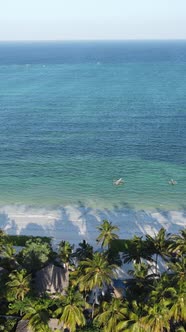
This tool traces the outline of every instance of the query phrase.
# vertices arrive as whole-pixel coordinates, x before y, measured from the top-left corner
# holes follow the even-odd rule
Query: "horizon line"
[[[158,41],[158,42],[177,41],[186,41],[186,38],[172,38],[174,39],[169,38],[161,39],[155,38],[151,39],[147,38],[136,39],[132,38],[127,38],[125,39],[20,39],[12,40],[14,39],[1,40],[0,38],[0,43],[17,42],[128,42],[126,41],[131,42],[145,42],[143,41],[151,42],[155,41],[154,42]]]

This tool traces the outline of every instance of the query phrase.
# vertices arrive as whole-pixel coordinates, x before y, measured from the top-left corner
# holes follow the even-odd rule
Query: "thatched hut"
[[[49,264],[36,273],[35,284],[36,289],[40,295],[46,292],[47,292],[51,294],[60,293],[64,293],[64,289],[68,288],[69,281],[69,277],[68,272],[64,268],[57,266],[53,264]]]

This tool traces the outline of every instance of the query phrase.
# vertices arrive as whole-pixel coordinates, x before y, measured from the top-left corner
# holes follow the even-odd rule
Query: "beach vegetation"
[[[24,267],[28,271],[33,273],[39,270],[51,260],[52,258],[53,253],[51,245],[47,242],[43,242],[40,238],[35,238],[37,239],[31,240],[31,239],[27,241],[24,248],[20,251],[18,255],[17,254],[19,264]]]
[[[8,243],[12,243],[13,246],[18,246],[23,247],[25,246],[27,241],[32,240],[34,241],[36,238],[41,240],[42,243],[46,243],[51,244],[52,238],[50,237],[42,236],[44,237],[40,236],[35,237],[30,235],[12,235],[6,234],[5,238]]]
[[[28,320],[28,325],[31,329],[32,331],[39,332],[51,332],[51,330],[48,324],[49,323],[50,315],[49,305],[48,301],[43,301],[39,300],[41,301],[30,301],[25,305],[24,314],[22,318],[24,320]]]
[[[119,236],[114,232],[118,232],[119,231],[118,227],[113,225],[111,221],[110,223],[108,220],[103,220],[102,224],[96,228],[99,230],[99,235],[96,240],[98,242],[96,243],[101,243],[101,247],[108,247],[111,241],[119,238]]]
[[[68,329],[69,331],[70,332],[75,332],[78,326],[85,326],[86,324],[86,320],[84,315],[84,311],[86,306],[83,296],[78,290],[73,287],[71,287],[66,291],[65,295],[60,296],[57,300],[57,305],[58,307],[54,313],[59,320],[60,323],[62,323],[63,327]]]
[[[82,240],[84,241],[80,242],[78,247],[75,252],[74,251],[73,257],[75,257],[79,262],[88,258],[91,259],[92,259],[93,255],[93,246],[92,246],[88,243],[86,242],[88,241]]]
[[[136,264],[138,264],[142,263],[142,260],[145,259],[150,261],[152,258],[151,259],[152,254],[151,249],[150,251],[148,247],[147,249],[147,245],[146,241],[144,241],[143,242],[142,237],[135,236],[129,241],[125,242],[125,246],[123,249],[123,261],[124,263],[128,263],[132,262]]]
[[[80,262],[80,268],[81,266],[83,272],[79,279],[79,286],[80,290],[90,291],[95,288],[102,288],[110,284],[115,275],[114,268],[117,266],[113,265],[110,265],[107,260],[104,254],[97,252],[93,255],[92,259],[87,258],[86,260]]]
[[[69,268],[69,267],[72,262],[73,250],[74,246],[72,245],[67,241],[62,241],[59,243],[58,250],[58,257],[61,263],[62,263],[68,272]]]
[[[0,254],[1,254],[5,240],[5,235],[4,231],[0,229]]]
[[[28,275],[26,270],[23,269],[19,271],[16,270],[9,274],[9,280],[6,284],[8,291],[9,296],[13,299],[19,300],[23,301],[26,294],[29,292],[30,288],[31,279],[31,275]]]
[[[144,237],[135,236],[131,239],[122,240],[114,233],[117,229],[108,221],[104,221],[99,228],[100,234],[97,239],[100,246],[95,252],[93,247],[85,241],[80,242],[77,248],[67,241],[60,241],[57,253],[53,249],[50,243],[37,238],[29,239],[18,254],[14,248],[11,241],[4,232],[0,232],[0,248],[1,252],[0,261],[0,311],[3,316],[0,320],[0,329],[6,331],[15,331],[18,322],[24,322],[34,331],[44,332],[54,331],[51,321],[55,320],[55,331],[72,332],[121,332],[181,332],[186,330],[186,267],[185,230],[180,230],[179,234],[167,234],[163,228],[153,237],[148,234]],[[47,271],[48,264],[57,267],[59,274],[51,275],[56,269],[50,269],[50,277],[46,275],[46,287],[39,289],[36,285],[36,278],[43,276],[36,271]],[[116,271],[127,268],[127,277],[122,279]],[[160,257],[164,265],[164,271],[159,270],[159,261]],[[38,278],[37,286],[41,285]],[[49,292],[49,288],[55,291]],[[61,277],[57,276],[61,273]]]
[[[169,251],[175,255],[179,256],[180,255],[186,254],[186,229],[181,229],[183,230],[180,230],[179,234],[174,234],[171,236],[171,240],[172,240],[169,246]]]
[[[153,237],[147,234],[146,236],[147,246],[148,247],[150,252],[151,252],[151,255],[155,255],[155,259],[156,271],[157,273],[158,265],[158,257],[160,257],[164,260],[167,261],[170,256],[169,250],[168,250],[170,243],[170,234],[166,234],[166,230],[163,228],[161,228],[157,234]]]
[[[16,256],[16,251],[12,244],[5,241],[1,252],[1,266],[6,269],[10,271],[15,270],[17,268],[18,264]]]
[[[117,298],[112,298],[110,302],[104,301],[101,305],[101,313],[100,313],[95,317],[94,321],[101,327],[102,327],[104,332],[117,332],[121,331],[118,326],[118,323],[126,320],[126,309],[124,305],[122,300]]]
[[[17,324],[17,320],[16,318],[12,318],[0,317],[0,331],[12,332],[15,331],[16,326]]]

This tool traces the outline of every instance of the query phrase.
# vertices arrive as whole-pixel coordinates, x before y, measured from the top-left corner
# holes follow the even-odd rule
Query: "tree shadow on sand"
[[[17,234],[17,226],[15,222],[15,221],[10,219],[7,213],[3,212],[1,213],[0,214],[0,228],[8,234],[15,235]]]
[[[59,242],[62,240],[66,240],[76,245],[84,239],[88,242],[92,243],[92,239],[94,242],[98,233],[96,226],[98,224],[98,220],[94,214],[94,210],[80,202],[79,201],[77,206],[60,207],[60,217],[55,220],[53,227],[53,231],[52,231],[55,242]]]
[[[125,202],[119,205],[113,205],[112,207],[103,209],[88,206],[79,201],[75,206],[58,207],[57,217],[51,220],[42,222],[36,219],[35,222],[31,222],[20,224],[16,223],[16,220],[11,220],[7,213],[0,213],[0,227],[8,233],[11,234],[17,234],[39,236],[47,236],[52,237],[55,245],[64,240],[76,245],[83,240],[85,240],[95,247],[97,246],[96,239],[98,235],[97,225],[98,227],[105,218],[114,225],[118,226],[119,230],[118,234],[121,239],[127,238],[131,238],[135,235],[144,237],[147,234],[154,236],[163,226],[167,232],[176,233],[186,225],[186,216],[185,209],[179,212],[161,210],[160,208],[153,211],[141,210],[137,210],[132,206]]]
[[[52,234],[56,242],[60,242],[62,240],[67,240],[76,245],[84,239],[95,247],[98,234],[97,226],[105,219],[109,220],[114,225],[118,226],[120,230],[118,234],[120,238],[130,238],[135,235],[144,237],[147,233],[153,236],[163,227],[169,232],[176,232],[180,230],[180,224],[178,219],[175,222],[171,212],[157,209],[154,212],[142,210],[136,210],[128,204],[124,203],[120,205],[115,205],[110,208],[101,209],[89,207],[79,201],[77,205],[73,206],[64,207],[60,209],[60,217],[54,221]]]
[[[20,235],[37,236],[35,237],[40,236],[49,236],[46,231],[42,226],[35,223],[28,223],[25,228],[22,228],[20,232]]]
[[[156,209],[157,213],[159,214],[160,224],[170,233],[177,233],[186,226],[186,211],[185,209],[181,211],[167,211],[159,209]]]

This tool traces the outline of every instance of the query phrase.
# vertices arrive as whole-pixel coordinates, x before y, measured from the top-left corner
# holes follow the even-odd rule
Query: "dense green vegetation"
[[[56,331],[81,332],[123,332],[180,332],[186,330],[186,230],[182,229],[178,234],[167,234],[163,227],[154,237],[147,235],[143,238],[135,236],[130,240],[119,240],[117,233],[118,229],[105,219],[98,228],[99,234],[97,241],[101,246],[101,251],[94,251],[92,246],[85,241],[80,242],[78,249],[66,241],[61,241],[55,253],[48,238],[13,238],[0,231],[0,266],[5,269],[0,273],[0,331],[15,331],[18,322],[26,320],[33,332],[48,332],[52,331],[50,323],[53,318],[57,319],[58,327]],[[58,274],[53,275],[46,286],[45,290],[39,291],[36,285],[39,271],[50,265],[52,270],[56,265],[56,273],[60,273],[65,286],[62,292],[51,291],[50,287],[53,282],[57,288]],[[122,262],[127,269],[128,263],[133,264],[128,273],[130,278],[121,281],[123,293],[120,285],[117,289],[117,269]],[[13,244],[24,243],[23,247],[17,254]],[[160,272],[158,266],[160,258],[165,264],[164,272]],[[44,273],[40,278],[40,282],[46,278]]]
[[[17,246],[25,246],[26,242],[29,240],[33,240],[34,238],[33,236],[19,235],[6,235],[7,242],[12,243],[12,245]],[[38,236],[37,238],[41,240],[42,242],[46,243],[51,244],[51,240],[53,240],[49,237],[42,237]]]

